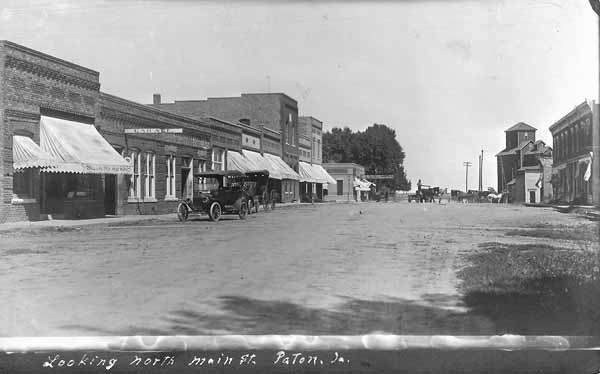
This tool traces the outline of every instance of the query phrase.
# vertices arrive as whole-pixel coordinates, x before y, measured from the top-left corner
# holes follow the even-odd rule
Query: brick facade
[[[591,176],[586,182],[585,176],[588,166],[591,161],[591,154],[593,147],[592,111],[589,103],[585,102],[578,106],[550,127],[553,138],[554,152],[553,177],[553,187],[555,200],[566,203],[591,204],[593,195],[592,182]]]
[[[99,84],[99,73],[92,70],[30,49],[7,41],[0,41],[0,114],[2,121],[0,136],[0,149],[2,150],[0,159],[1,193],[0,222],[40,219],[40,170],[32,170],[32,195],[18,201],[13,200],[13,179],[14,175],[12,153],[12,137],[15,133],[28,135],[39,144],[39,119],[42,114],[60,115],[64,118],[74,118],[91,123],[98,108]]]
[[[45,179],[73,178],[74,174],[64,173],[47,174],[36,168],[28,168],[18,181],[27,181],[26,186],[16,184],[15,171],[13,167],[12,138],[14,134],[29,136],[35,143],[40,144],[40,116],[55,117],[94,125],[101,135],[119,152],[126,158],[135,150],[142,155],[143,166],[139,171],[140,198],[130,198],[129,192],[132,181],[132,175],[97,175],[92,178],[99,188],[88,208],[96,213],[125,214],[149,214],[174,212],[178,200],[187,186],[182,181],[184,160],[190,168],[190,173],[197,171],[203,162],[209,170],[211,166],[211,153],[213,146],[240,150],[241,146],[241,127],[212,120],[199,120],[181,116],[100,92],[99,72],[94,71],[7,41],[0,41],[0,222],[31,220],[43,218],[45,194]],[[183,134],[125,134],[123,130],[137,128],[182,128]],[[154,158],[154,196],[150,197],[145,195],[145,160]],[[171,156],[175,161],[173,189],[173,194],[167,196],[167,172],[171,165],[167,166],[167,160]],[[83,218],[92,212],[77,212]],[[19,193],[15,195],[15,187]]]
[[[282,93],[245,93],[238,97],[210,98],[203,100],[176,101],[172,103],[161,103],[159,95],[155,95],[155,101],[150,106],[193,118],[205,118],[209,116],[233,123],[240,123],[261,131],[261,152],[266,152],[279,156],[293,169],[298,173],[298,164],[300,156],[298,122],[298,105],[296,100]],[[283,180],[282,184],[281,196],[285,202],[299,200],[299,188],[298,181]]]

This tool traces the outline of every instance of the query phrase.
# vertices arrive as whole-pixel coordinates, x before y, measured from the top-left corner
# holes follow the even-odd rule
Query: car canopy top
[[[246,175],[242,172],[237,170],[219,170],[215,171],[210,171],[195,173],[194,176],[197,177],[209,178],[212,177],[220,177],[224,176],[229,177],[239,177],[244,176]]]

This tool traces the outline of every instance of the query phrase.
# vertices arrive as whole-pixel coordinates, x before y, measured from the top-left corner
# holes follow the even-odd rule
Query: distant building
[[[496,155],[497,159],[498,191],[508,196],[509,201],[515,203],[533,203],[550,202],[552,198],[551,172],[552,168],[552,149],[542,141],[536,141],[535,137],[536,129],[529,125],[521,122],[505,130],[506,142],[506,148]]]
[[[358,200],[360,191],[355,188],[357,181],[362,179],[365,173],[365,169],[363,166],[353,163],[324,163],[323,166],[327,172],[337,182],[334,184],[330,184],[327,189],[328,193],[324,198],[326,200],[347,201]]]
[[[561,202],[581,204],[592,204],[592,196],[591,164],[592,160],[592,110],[588,103],[584,102],[571,111],[549,128],[553,136],[554,154],[553,177],[554,199]]]
[[[335,181],[321,165],[322,157],[322,129],[323,125],[321,121],[313,117],[307,116],[299,117],[298,125],[299,131],[299,148],[300,152],[299,171],[301,177],[300,182],[300,189],[301,199],[307,201],[318,200],[322,200],[324,195],[324,189],[327,190],[329,184],[335,184]]]

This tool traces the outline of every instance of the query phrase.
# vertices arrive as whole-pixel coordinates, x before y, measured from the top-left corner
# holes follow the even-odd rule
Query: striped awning
[[[337,182],[321,165],[317,164],[312,164],[312,167],[314,172],[318,177],[318,182],[316,183],[331,184],[336,184]]]
[[[227,151],[227,170],[235,170],[243,172],[249,172],[252,168],[248,161],[241,153],[233,151]]]
[[[300,182],[302,182],[317,183],[318,177],[315,173],[315,172],[311,164],[304,162],[300,161],[299,164],[299,170]]]
[[[15,170],[19,170],[27,168],[45,168],[54,167],[58,164],[58,160],[54,159],[51,155],[40,148],[31,138],[25,136],[13,135],[13,145],[12,149],[13,155],[13,167]]]
[[[369,191],[371,190],[371,186],[375,184],[364,179],[359,178],[355,178],[354,180],[353,187],[358,191]]]
[[[72,121],[42,116],[40,122],[40,138],[41,148],[59,161],[56,167],[44,171],[51,172],[59,172],[89,174],[132,174],[133,165],[124,159],[102,136],[93,125]]]
[[[267,159],[257,152],[246,150],[242,150],[242,154],[247,160],[253,171],[268,170],[270,178],[281,180],[283,176],[280,170],[273,165]]]
[[[286,163],[279,157],[274,155],[265,153],[264,157],[272,164],[273,168],[278,169],[283,179],[300,180],[300,176]]]

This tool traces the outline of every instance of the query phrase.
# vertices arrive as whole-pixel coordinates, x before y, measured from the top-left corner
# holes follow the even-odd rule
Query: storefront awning
[[[57,166],[58,160],[54,159],[52,156],[40,148],[31,138],[25,136],[13,135],[13,145],[12,149],[13,155],[13,167],[15,170],[19,170],[27,168],[45,168]]]
[[[318,175],[315,175],[315,170],[314,170],[312,165],[305,162],[300,161],[299,164],[299,170],[300,182],[319,183],[318,180]]]
[[[227,170],[235,170],[243,172],[247,172],[251,171],[251,166],[248,161],[241,153],[233,151],[227,151]]]
[[[300,176],[288,165],[279,157],[277,156],[265,153],[264,156],[272,165],[274,168],[278,169],[283,179],[299,180]]]
[[[355,178],[354,180],[353,187],[358,191],[370,191],[371,189],[371,185],[373,185],[374,184],[370,182],[359,178]]]
[[[251,171],[255,171],[266,170],[269,172],[269,178],[277,179],[279,180],[283,179],[283,176],[279,169],[275,167],[264,157],[260,153],[252,151],[246,150],[242,150],[243,155],[252,169]]]
[[[322,183],[326,185],[329,184],[336,184],[337,182],[334,178],[330,176],[328,172],[320,165],[316,164],[313,164],[312,167],[315,174],[318,175],[318,179],[317,183]]]
[[[132,164],[126,161],[100,134],[93,125],[72,121],[42,116],[40,122],[40,138],[41,148],[59,161],[57,167],[45,171],[52,172],[82,173],[89,174],[132,174],[133,168]]]

